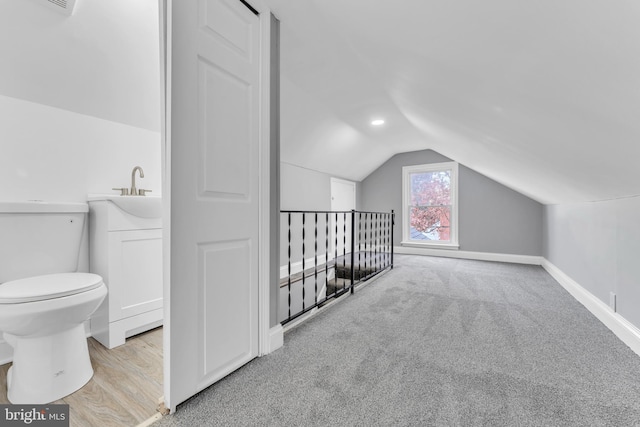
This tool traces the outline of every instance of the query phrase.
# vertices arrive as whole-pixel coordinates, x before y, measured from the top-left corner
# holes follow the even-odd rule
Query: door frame
[[[270,178],[271,174],[270,151],[270,95],[271,67],[270,60],[271,38],[271,11],[262,0],[237,0],[250,4],[259,14],[260,24],[261,74],[259,152],[259,251],[258,270],[259,274],[258,313],[258,356],[265,355],[282,346],[282,329],[279,324],[270,328],[270,230]],[[170,280],[171,274],[171,159],[172,148],[171,139],[171,108],[172,14],[172,2],[184,0],[158,0],[159,12],[161,119],[161,140],[163,215],[163,286],[164,308],[163,351],[163,370],[164,406],[173,413],[179,403],[172,399],[171,392],[170,348],[171,344]]]

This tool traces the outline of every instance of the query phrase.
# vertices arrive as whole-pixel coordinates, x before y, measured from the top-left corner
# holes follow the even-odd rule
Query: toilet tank
[[[82,237],[88,205],[84,203],[56,203],[37,201],[25,202],[0,202],[0,283],[33,276],[56,273],[73,272],[77,270]]]

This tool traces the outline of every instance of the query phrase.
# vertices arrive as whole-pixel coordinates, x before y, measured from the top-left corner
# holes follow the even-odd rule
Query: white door
[[[170,76],[170,182],[171,211],[170,216],[170,290],[168,323],[170,340],[168,355],[169,378],[165,377],[165,401],[173,412],[177,405],[256,357],[259,351],[259,321],[258,298],[259,293],[260,213],[260,152],[262,84],[261,73],[261,19],[240,0],[179,0],[170,2],[171,37],[169,43],[171,63]]]
[[[354,182],[331,177],[331,211],[346,211],[356,210],[356,187]],[[332,214],[331,229],[332,238],[331,243],[331,257],[335,256],[335,244],[337,236],[337,256],[350,253],[351,241],[351,214],[347,214],[345,219],[345,215],[341,213],[337,215],[337,234],[336,231],[336,215]]]

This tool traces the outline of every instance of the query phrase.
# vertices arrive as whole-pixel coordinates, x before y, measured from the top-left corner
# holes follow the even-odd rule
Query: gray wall
[[[279,262],[280,232],[279,228],[280,190],[280,21],[271,13],[271,63],[270,110],[271,114],[270,123],[270,221],[270,257],[269,261],[270,269],[270,320],[270,328],[278,323],[279,279]]]
[[[589,292],[608,305],[610,292],[617,294],[617,312],[636,327],[640,326],[640,196],[630,198],[600,202],[563,205],[549,205],[544,208],[544,233],[543,256]]]
[[[543,205],[492,180],[460,164],[459,169],[459,238],[460,250],[482,252],[542,256],[542,239]],[[402,167],[407,166],[452,161],[431,149],[395,155],[362,181],[360,191],[363,210],[382,211],[396,210],[396,226],[394,230],[394,245],[400,245],[402,238]]]

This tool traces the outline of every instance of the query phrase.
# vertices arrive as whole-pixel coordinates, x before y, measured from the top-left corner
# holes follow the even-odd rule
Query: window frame
[[[458,162],[442,162],[436,163],[407,166],[402,167],[402,205],[403,231],[401,245],[404,246],[428,248],[449,249],[459,249],[458,236]],[[420,240],[412,240],[410,237],[410,218],[411,184],[410,175],[416,173],[427,173],[446,170],[451,171],[451,215],[449,227],[450,229],[450,238],[448,241]]]

